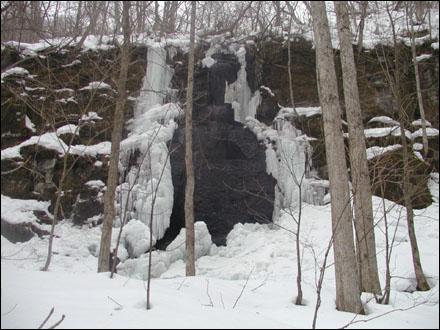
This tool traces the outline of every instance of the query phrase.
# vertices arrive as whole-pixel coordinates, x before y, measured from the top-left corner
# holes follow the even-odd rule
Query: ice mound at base
[[[167,271],[172,264],[178,261],[185,262],[186,252],[185,239],[186,241],[186,232],[185,228],[182,228],[179,234],[170,244],[165,251],[156,250],[152,252],[152,258],[151,277],[160,277],[161,274]],[[149,252],[141,254],[138,259],[129,259],[119,265],[117,268],[119,274],[133,278],[143,279],[147,279],[148,275],[147,276],[149,257]],[[195,231],[195,258],[196,260],[201,257],[209,254],[210,250],[213,245],[211,237],[205,222],[199,221],[194,223]],[[149,246],[148,241],[145,246]],[[135,250],[139,246],[134,246]]]

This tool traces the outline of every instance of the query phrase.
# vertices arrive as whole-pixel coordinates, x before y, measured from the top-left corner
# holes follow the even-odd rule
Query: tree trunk
[[[412,201],[411,196],[413,193],[411,188],[409,162],[409,155],[404,126],[404,118],[407,117],[402,96],[401,85],[402,74],[399,62],[401,56],[396,34],[393,18],[388,7],[387,8],[387,13],[390,20],[393,35],[394,51],[394,81],[390,78],[388,79],[396,101],[396,105],[399,118],[403,157],[403,189],[404,201],[406,208],[408,233],[411,246],[413,265],[416,277],[417,285],[417,289],[421,291],[426,291],[430,289],[429,285],[424,275],[421,263],[415,231],[414,225]]]
[[[363,38],[365,22],[365,19],[367,15],[368,1],[361,1],[361,11],[362,9],[361,15],[359,28],[358,47],[358,55],[360,55],[362,51],[363,43]]]
[[[323,112],[323,120],[327,162],[329,171],[332,217],[333,244],[336,285],[336,305],[338,310],[355,313],[364,314],[364,310],[360,298],[360,287],[355,255],[349,190],[347,166],[345,160],[344,143],[342,133],[342,125],[339,112],[339,102],[335,69],[325,2],[310,2],[316,48],[316,60],[319,79],[320,101]]]
[[[426,118],[424,108],[421,88],[419,68],[417,60],[417,55],[416,50],[415,39],[414,26],[412,18],[412,11],[411,9],[409,19],[411,23],[411,45],[415,76],[416,84],[417,96],[420,114],[422,121],[422,138],[424,150],[424,157],[426,158],[428,154],[428,142],[426,130]]]
[[[377,266],[375,242],[373,208],[372,210],[371,189],[368,165],[366,154],[366,147],[357,82],[357,76],[351,39],[352,41],[348,11],[346,7],[346,2],[340,1],[335,1],[339,39],[341,54],[341,59],[345,105],[348,124],[350,153],[351,175],[353,189],[356,239],[358,268],[360,277],[361,290],[365,292],[369,292],[377,294],[381,294],[381,290]]]
[[[196,1],[192,1],[191,22],[190,44],[188,68],[188,74],[186,100],[185,139],[185,157],[186,175],[185,198],[185,202],[184,206],[185,210],[186,246],[186,276],[195,276],[195,253],[194,212],[194,205],[193,201],[194,189],[194,172],[193,165],[192,142],[192,119],[193,97],[194,61],[195,25],[196,7]]]
[[[417,282],[417,290],[426,291],[430,289],[426,279],[422,268],[420,256],[415,232],[413,208],[411,199],[414,193],[412,190],[412,184],[410,183],[409,156],[408,148],[405,135],[404,134],[403,117],[400,113],[400,128],[402,144],[404,166],[403,183],[404,203],[405,201],[407,220],[408,234],[409,236],[412,254],[412,260]],[[404,110],[400,109],[398,110],[402,112]]]
[[[123,1],[123,24],[124,42],[121,48],[121,65],[119,78],[117,84],[118,97],[116,101],[116,106],[114,118],[112,137],[112,142],[109,168],[107,184],[107,189],[104,195],[104,216],[98,263],[98,272],[106,272],[110,270],[109,265],[112,231],[114,216],[114,208],[115,190],[118,184],[118,167],[123,118],[123,111],[126,99],[126,84],[129,61],[129,47],[130,37],[129,14],[130,1]]]

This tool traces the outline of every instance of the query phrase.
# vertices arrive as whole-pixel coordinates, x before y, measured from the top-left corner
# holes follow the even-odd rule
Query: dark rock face
[[[2,149],[16,145],[35,135],[40,135],[68,124],[80,125],[79,135],[64,134],[59,137],[66,143],[89,145],[111,140],[116,93],[113,89],[104,89],[92,90],[83,88],[93,81],[104,81],[109,84],[114,84],[109,77],[116,76],[119,71],[118,54],[117,47],[104,51],[77,52],[70,47],[60,52],[51,48],[38,53],[48,59],[42,62],[36,57],[21,58],[19,52],[14,48],[8,46],[2,50],[1,72],[15,63],[27,70],[31,75],[15,74],[2,78],[1,91],[2,108],[1,119]],[[1,193],[12,198],[50,200],[49,212],[54,212],[57,187],[63,172],[63,159],[56,151],[35,144],[21,148],[22,159],[3,159],[1,163],[2,173]],[[62,189],[61,208],[58,218],[71,218],[74,224],[79,225],[85,224],[88,219],[102,213],[103,208],[101,192],[85,183],[96,179],[107,182],[108,158],[103,154],[95,156],[69,156],[67,160],[67,170]],[[139,93],[146,66],[146,46],[133,46],[130,53],[130,62],[126,84],[129,95],[133,97]],[[124,109],[124,122],[132,118],[134,104],[133,100],[127,100]],[[91,111],[96,112],[100,119],[80,121],[81,116]],[[35,126],[35,131],[28,128],[25,119],[26,115]],[[22,98],[15,97],[26,90]],[[33,233],[21,235],[25,238]],[[26,166],[19,166],[23,160]],[[47,73],[50,68],[51,78]],[[98,160],[102,165],[95,165]],[[127,130],[122,133],[127,136]],[[67,98],[74,100],[67,102]],[[2,235],[4,225],[2,221]]]
[[[49,235],[49,232],[40,229],[35,225],[31,223],[24,223],[12,224],[7,222],[2,219],[1,222],[1,235],[13,243],[21,242],[25,242],[29,240],[37,234],[40,238],[43,235]]]
[[[195,94],[202,93],[202,88],[208,88],[208,104],[202,105],[195,105],[193,116],[193,144],[195,179],[194,209],[195,221],[205,221],[215,243],[219,245],[225,244],[227,235],[236,223],[255,222],[272,222],[275,180],[266,173],[265,147],[259,144],[254,134],[240,123],[234,121],[234,113],[230,104],[224,104],[225,81],[231,83],[236,80],[237,72],[240,67],[234,56],[222,54],[221,58],[217,57],[217,63],[208,70],[204,69],[196,73]],[[171,220],[171,224],[163,239],[156,244],[156,248],[163,248],[174,239],[184,225],[184,204],[185,182],[184,146],[184,126],[182,122],[175,134],[173,140],[170,145],[172,174],[174,189],[174,204]]]
[[[400,204],[403,204],[403,187],[404,169],[403,158],[401,148],[384,154],[369,160],[370,175],[372,186],[372,191],[376,196],[383,197]],[[417,158],[413,153],[409,153],[410,180],[410,192],[413,209],[420,209],[425,208],[432,203],[432,198],[427,183],[431,170],[428,164]]]

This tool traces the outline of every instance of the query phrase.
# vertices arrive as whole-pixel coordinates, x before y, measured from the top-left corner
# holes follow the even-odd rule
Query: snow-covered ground
[[[238,224],[230,234],[225,247],[211,246],[207,254],[196,261],[197,276],[185,278],[185,263],[178,259],[158,278],[151,279],[151,310],[146,310],[146,284],[144,280],[120,275],[111,280],[108,273],[97,273],[96,249],[100,239],[100,227],[88,228],[73,227],[68,221],[58,223],[54,245],[54,254],[49,272],[39,271],[45,261],[48,240],[35,237],[28,242],[13,244],[1,236],[1,328],[38,328],[54,306],[54,314],[44,327],[52,325],[64,314],[65,318],[58,328],[311,328],[316,301],[316,283],[331,234],[330,205],[318,206],[303,204],[301,236],[304,306],[294,305],[296,294],[296,265],[295,238],[289,230],[295,230],[295,223],[286,212],[275,225]],[[432,289],[426,292],[414,291],[415,283],[405,217],[405,209],[385,200],[390,235],[396,235],[391,259],[392,285],[390,305],[379,305],[370,294],[362,294],[368,315],[358,316],[336,310],[333,258],[330,252],[322,293],[322,302],[317,319],[317,328],[337,328],[354,321],[350,328],[439,328],[439,232],[438,173],[429,181],[434,203],[428,208],[416,211],[415,225],[423,267]],[[375,197],[373,201],[375,210],[377,250],[381,282],[384,288],[385,260],[385,244],[382,200]],[[36,206],[2,197],[2,218],[19,217],[29,221],[35,221],[27,209]]]
[[[146,310],[146,292],[142,269],[146,255],[141,253],[137,262],[126,260],[113,280],[108,273],[97,273],[97,254],[101,233],[99,227],[74,227],[68,220],[57,224],[52,262],[48,272],[39,271],[46,261],[48,239],[35,237],[27,242],[14,244],[1,236],[1,328],[34,328],[40,325],[53,307],[55,312],[44,327],[49,327],[65,314],[65,318],[58,328],[311,328],[316,302],[316,287],[320,269],[331,235],[331,218],[330,205],[317,206],[303,203],[301,231],[303,306],[295,306],[297,265],[294,230],[296,226],[291,216],[285,212],[274,225],[238,224],[228,236],[227,246],[220,247],[210,244],[203,225],[197,224],[203,237],[199,239],[201,254],[196,263],[197,276],[186,278],[184,260],[175,256],[181,249],[178,239],[174,244],[177,250],[167,252],[155,251],[155,260],[166,264],[152,281],[151,290],[152,310]],[[368,315],[362,316],[336,311],[335,306],[335,283],[332,251],[330,251],[321,297],[322,301],[317,318],[317,328],[339,328],[353,322],[349,328],[439,328],[439,177],[436,173],[429,184],[435,203],[423,210],[416,210],[415,225],[423,268],[432,289],[426,292],[415,291],[415,282],[404,208],[385,200],[390,235],[395,238],[391,259],[392,288],[389,306],[377,304],[370,294],[362,294]],[[48,202],[22,201],[1,196],[1,217],[9,222],[37,222],[32,210],[47,210]],[[382,200],[375,197],[374,202],[378,260],[382,289],[385,283],[385,254],[384,217]],[[376,40],[372,31],[378,21],[374,14],[367,18],[364,46],[369,48],[388,39],[389,22],[385,17],[379,21],[380,40]],[[27,56],[37,56],[37,51],[47,48],[49,44],[42,42],[35,44],[16,44]],[[83,46],[84,51],[91,49],[106,49],[112,46],[105,41],[99,45],[96,37],[89,36]],[[57,136],[55,132],[29,140],[28,144],[52,145]],[[70,151],[74,153],[108,153],[108,143]],[[188,37],[162,41],[161,46],[188,47]],[[17,67],[2,73],[2,80],[11,74],[30,75],[26,70]],[[22,145],[2,151],[2,158],[17,155]],[[433,35],[438,38],[438,11],[433,17]],[[137,255],[137,246],[132,246],[133,251],[120,250],[126,259],[129,253]],[[125,234],[122,244],[129,246],[135,239]],[[51,147],[62,153],[67,149],[58,142]],[[369,132],[373,134],[386,132],[390,135],[390,129],[385,127]],[[251,99],[248,94],[241,103],[231,96],[231,101],[242,104],[249,103]],[[213,64],[208,55],[203,63],[208,66]],[[37,225],[43,229],[49,230],[49,225]],[[373,156],[384,151],[371,150]],[[32,130],[33,124],[29,121],[26,125]],[[114,241],[118,233],[113,230]],[[309,107],[306,114],[312,114]],[[438,48],[438,42],[432,45]]]

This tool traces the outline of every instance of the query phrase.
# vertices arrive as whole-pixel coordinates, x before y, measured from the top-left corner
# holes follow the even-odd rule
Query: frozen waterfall
[[[303,135],[301,131],[293,126],[290,121],[281,116],[277,116],[275,120],[275,127],[269,127],[255,119],[247,118],[247,127],[256,135],[258,140],[266,144],[266,157],[267,173],[272,175],[278,181],[275,190],[274,213],[274,221],[278,217],[280,210],[286,208],[298,208],[300,201],[315,205],[319,205],[323,204],[323,198],[325,194],[325,182],[315,179],[313,173],[311,166],[312,147],[309,142],[312,138]]]
[[[305,135],[298,129],[292,126],[285,114],[290,114],[286,109],[281,109],[275,120],[275,128],[271,128],[259,122],[256,118],[257,109],[261,102],[261,96],[258,90],[252,95],[247,81],[246,66],[246,48],[242,45],[234,52],[240,64],[240,69],[237,75],[237,80],[230,85],[226,82],[224,103],[230,103],[234,111],[234,120],[245,124],[254,132],[258,139],[266,144],[266,157],[267,173],[273,176],[278,181],[275,188],[274,215],[275,220],[281,209],[298,207],[300,200],[311,204],[322,205],[326,186],[324,181],[314,179],[311,170],[311,162],[312,148],[309,142],[310,138]]]
[[[245,59],[246,51],[242,45],[235,54],[240,64],[240,69],[237,75],[237,80],[230,85],[226,82],[225,95],[224,102],[231,104],[234,111],[234,120],[245,124],[248,117],[255,118],[257,108],[261,102],[261,96],[258,90],[252,95],[250,88],[247,81],[246,64],[246,57]]]
[[[137,220],[139,228],[149,231],[151,221],[152,221],[153,245],[157,239],[162,238],[170,223],[170,218],[173,205],[173,189],[168,148],[166,144],[172,137],[177,125],[174,119],[182,114],[180,107],[174,103],[164,104],[170,91],[169,86],[174,71],[166,63],[167,51],[157,43],[148,47],[146,74],[143,81],[143,85],[135,107],[134,116],[129,125],[130,132],[127,138],[121,142],[121,151],[119,164],[120,178],[120,184],[117,188],[115,202],[115,213],[119,224],[124,220],[128,221]]]

